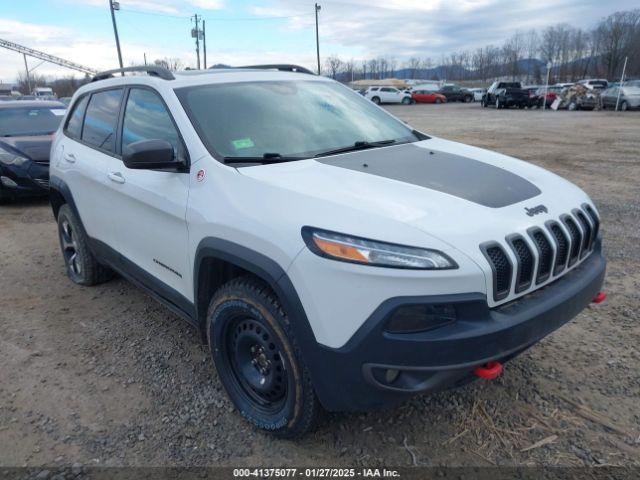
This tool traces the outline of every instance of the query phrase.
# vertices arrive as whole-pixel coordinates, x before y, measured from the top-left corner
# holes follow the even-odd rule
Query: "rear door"
[[[121,159],[128,146],[138,141],[159,139],[169,141],[174,148],[174,157],[185,159],[188,155],[179,131],[162,98],[155,90],[147,87],[132,86],[126,91],[118,141],[118,156],[110,159],[107,166],[107,180],[113,192],[111,207],[116,215],[114,219],[118,234],[118,250],[128,261],[127,266],[138,280],[156,290],[160,290],[164,296],[180,306],[180,299],[173,296],[176,291],[189,300],[193,297],[191,289],[191,271],[187,248],[186,210],[189,190],[189,173],[185,172],[127,168]]]
[[[113,226],[110,221],[110,207],[105,178],[107,160],[114,154],[116,125],[123,88],[116,88],[87,94],[77,100],[64,128],[64,138],[59,147],[61,160],[57,166],[64,174],[64,179],[70,189],[82,222],[89,237],[103,242],[111,246],[115,245]]]

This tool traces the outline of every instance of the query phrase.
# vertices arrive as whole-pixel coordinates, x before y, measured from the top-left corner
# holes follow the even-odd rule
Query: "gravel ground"
[[[395,115],[426,132],[516,156],[561,174],[587,190],[601,210],[609,268],[606,283],[609,301],[587,309],[576,319],[511,362],[501,378],[493,382],[477,382],[455,391],[415,398],[395,410],[374,413],[325,415],[317,431],[298,441],[279,441],[250,428],[226,398],[205,348],[200,345],[197,332],[122,278],[91,289],[73,285],[65,276],[52,216],[46,203],[36,201],[0,206],[0,466],[26,466],[97,465],[129,466],[274,465],[463,465],[640,465],[640,374],[640,330],[636,316],[640,308],[640,134],[640,112],[553,112],[483,109],[477,104],[388,107]]]

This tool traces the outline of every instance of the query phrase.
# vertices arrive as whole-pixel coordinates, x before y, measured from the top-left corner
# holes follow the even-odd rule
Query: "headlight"
[[[30,159],[6,150],[0,147],[0,163],[7,165],[21,166]]]
[[[457,264],[448,256],[442,252],[435,250],[405,246],[365,239],[310,227],[303,227],[302,232],[303,239],[311,251],[320,256],[346,262],[382,267],[427,270],[453,269],[458,268]]]

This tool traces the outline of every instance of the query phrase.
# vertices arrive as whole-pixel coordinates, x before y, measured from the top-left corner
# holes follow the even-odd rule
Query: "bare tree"
[[[181,59],[173,57],[173,58],[166,57],[162,59],[156,59],[154,62],[155,65],[164,67],[172,71],[176,71],[184,69],[184,64]]]

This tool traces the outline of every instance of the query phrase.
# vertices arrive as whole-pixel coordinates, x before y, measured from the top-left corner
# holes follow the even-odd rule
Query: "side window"
[[[115,152],[115,137],[122,93],[122,89],[115,89],[94,93],[91,98],[87,107],[82,135],[82,140],[91,145],[103,150],[111,152]]]
[[[74,105],[72,113],[70,115],[66,125],[65,132],[70,136],[74,138],[80,138],[83,120],[84,115],[87,103],[88,103],[89,95],[85,95],[85,96],[79,99]]]
[[[122,152],[126,149],[129,144],[143,140],[159,139],[168,141],[174,148],[174,152],[177,158],[181,150],[181,143],[178,133],[164,104],[157,94],[147,89],[132,88],[127,99],[124,116],[122,135]]]

